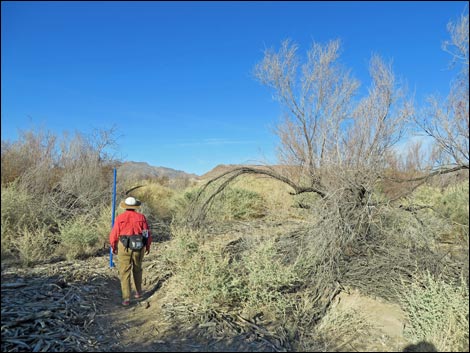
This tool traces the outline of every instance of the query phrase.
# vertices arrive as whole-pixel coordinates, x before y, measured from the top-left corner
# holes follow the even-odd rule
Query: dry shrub
[[[32,230],[25,227],[18,229],[13,240],[10,244],[17,252],[19,256],[19,259],[24,266],[34,265],[39,262],[47,261],[52,259],[58,243],[56,236],[49,231],[48,227],[43,225],[42,227]]]
[[[40,165],[52,167],[56,158],[55,147],[57,138],[54,134],[42,130],[36,131],[20,131],[18,140],[13,142],[2,140],[1,149],[1,179],[2,185],[15,181],[30,169],[35,169]],[[49,173],[46,179],[42,180],[50,186],[51,184],[49,181],[53,179],[53,173]]]
[[[341,280],[343,284],[358,289],[366,295],[377,296],[394,302],[398,301],[396,289],[401,287],[401,281],[413,282],[415,272],[428,271],[436,275],[440,273],[448,277],[449,281],[457,281],[462,272],[462,262],[444,254],[435,245],[436,237],[445,225],[433,215],[426,212],[414,214],[408,211],[392,207],[384,206],[376,210],[366,236],[358,239],[347,246],[339,263],[342,273]]]
[[[370,331],[371,327],[361,312],[351,308],[343,310],[331,310],[319,322],[312,331],[306,332],[299,338],[298,351],[311,352],[340,352],[349,347],[348,345],[355,346],[361,343],[361,338]]]
[[[409,285],[404,283],[399,293],[401,303],[409,318],[409,323],[405,328],[405,335],[414,342],[425,341],[433,343],[438,351],[451,352],[459,351],[464,352],[469,350],[469,299],[468,282],[462,278],[459,284],[450,284],[442,278],[434,276],[428,272],[415,275],[413,283]]]
[[[1,239],[2,255],[12,255],[25,264],[30,264],[41,260],[45,260],[53,254],[57,244],[57,238],[53,232],[55,215],[48,205],[48,198],[41,195],[37,196],[27,191],[22,185],[16,181],[6,187],[2,186],[1,197]]]
[[[97,219],[102,207],[109,202],[111,189],[111,166],[113,162],[105,150],[113,144],[113,129],[106,131],[98,131],[88,136],[78,133],[70,137],[65,134],[60,142],[57,136],[39,131],[21,132],[19,141],[11,142],[2,142],[2,254],[8,252],[13,253],[18,251],[25,261],[40,259],[34,253],[34,249],[28,249],[29,239],[41,239],[41,244],[49,244],[46,252],[38,246],[38,252],[45,256],[53,257],[58,249],[58,244],[62,242],[61,253],[66,250],[67,256],[78,256],[79,248],[89,254],[93,235],[86,229],[84,220],[88,214],[90,224]],[[58,236],[61,231],[65,233],[60,237]]]
[[[330,182],[343,185],[323,197],[314,198],[310,202],[310,217],[305,218],[304,227],[277,237],[272,236],[258,237],[243,237],[245,244],[250,244],[232,263],[228,271],[237,271],[230,278],[239,277],[244,300],[238,303],[238,310],[246,310],[246,315],[250,317],[260,310],[288,332],[289,337],[296,339],[313,330],[318,322],[325,314],[334,297],[342,286],[359,289],[364,295],[375,296],[397,302],[397,290],[405,280],[410,285],[416,273],[427,271],[433,274],[443,274],[453,283],[465,269],[461,262],[440,252],[434,245],[436,238],[448,227],[449,221],[424,208],[414,208],[406,204],[399,208],[360,182],[361,174],[353,171],[335,176],[332,169]],[[213,226],[208,222],[204,222],[219,196],[236,177],[244,173],[260,173],[250,168],[239,168],[213,180],[197,193],[192,210],[196,216],[194,224],[205,227]],[[305,298],[311,298],[311,304],[300,306],[296,303],[305,303]]]
[[[286,197],[286,196],[290,190],[289,186],[277,180],[265,176],[243,175],[232,184],[232,187],[254,192],[258,194],[263,198],[266,216],[273,218],[280,219],[284,217],[287,218],[291,216],[295,216],[292,206],[294,205],[294,200],[290,197]]]
[[[409,286],[415,279],[416,273],[427,271],[435,275],[440,273],[447,278],[449,283],[455,283],[462,272],[462,263],[433,249],[434,241],[445,224],[437,215],[424,209],[413,212],[384,203],[379,204],[373,194],[365,204],[358,203],[354,189],[346,187],[325,198],[311,201],[310,215],[295,230],[272,234],[268,231],[247,230],[242,233],[235,251],[228,258],[221,245],[221,239],[210,238],[203,229],[175,230],[181,240],[174,239],[179,245],[172,253],[173,263],[184,264],[174,271],[186,301],[198,308],[193,313],[208,312],[211,307],[235,310],[250,318],[255,317],[262,312],[265,319],[273,322],[277,331],[285,332],[292,342],[302,343],[299,349],[334,347],[332,336],[310,336],[326,313],[334,298],[343,286],[358,289],[366,295],[398,302],[398,289],[406,282]],[[207,230],[214,224],[206,223]]]
[[[60,224],[59,226],[61,245],[60,252],[69,260],[83,257],[92,254],[96,251],[97,245],[99,242],[99,236],[96,229],[95,218],[88,215],[80,215]]]
[[[142,201],[147,212],[144,213],[151,219],[155,218],[168,220],[172,218],[174,213],[175,202],[174,200],[177,194],[174,190],[155,182],[144,181],[136,184],[143,186],[133,192],[138,199]]]
[[[225,187],[222,191],[207,204],[204,213],[204,218],[209,222],[214,223],[235,220],[247,220],[261,218],[265,217],[267,211],[266,204],[264,197],[257,192],[238,187]],[[201,188],[193,188],[183,194],[176,202],[176,207],[179,220],[186,222],[192,218],[193,211],[193,207],[197,205],[200,194],[204,192]]]

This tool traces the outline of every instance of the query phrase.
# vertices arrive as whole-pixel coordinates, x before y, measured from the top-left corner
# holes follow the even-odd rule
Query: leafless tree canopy
[[[281,146],[279,150],[279,154],[281,161],[289,165],[301,166],[309,176],[314,183],[318,183],[318,168],[341,161],[344,148],[344,135],[341,130],[341,125],[351,118],[351,100],[359,85],[358,81],[350,77],[349,73],[337,62],[340,46],[339,41],[333,41],[324,46],[314,43],[307,53],[307,61],[299,68],[298,46],[288,41],[284,41],[279,51],[267,50],[264,58],[255,68],[255,74],[260,82],[274,89],[276,98],[286,109],[284,120],[278,127],[276,132],[280,139]]]
[[[461,16],[459,20],[448,23],[448,30],[450,34],[450,40],[444,42],[443,46],[444,50],[451,54],[452,58],[451,64],[459,67],[459,73],[453,82],[447,98],[443,100],[435,96],[431,96],[428,101],[428,105],[422,114],[416,117],[415,122],[427,136],[431,137],[434,143],[433,150],[434,166],[448,166],[452,167],[459,166],[468,169],[469,163],[469,54],[468,50],[469,38],[469,14]]]
[[[277,53],[271,49],[266,51],[264,58],[255,68],[255,75],[261,83],[274,89],[274,96],[286,109],[284,119],[278,126],[276,131],[280,141],[279,154],[281,162],[287,165],[300,166],[302,173],[297,176],[297,182],[303,183],[329,194],[346,185],[351,184],[361,188],[370,189],[385,167],[392,148],[402,135],[405,122],[413,113],[412,105],[406,98],[404,90],[396,81],[392,66],[377,55],[371,58],[369,70],[372,82],[366,96],[361,99],[357,96],[359,82],[339,63],[340,49],[340,43],[337,39],[326,44],[314,43],[306,54],[306,62],[300,66],[300,59],[297,45],[285,40]]]
[[[371,203],[372,191],[388,165],[392,148],[402,135],[405,122],[413,112],[411,104],[406,100],[405,93],[396,80],[391,65],[377,55],[373,56],[370,63],[371,84],[365,97],[356,97],[360,83],[339,62],[340,42],[336,40],[325,44],[313,43],[306,55],[306,62],[302,64],[297,45],[285,40],[277,52],[271,49],[266,51],[263,59],[255,68],[254,72],[259,81],[274,90],[274,96],[286,110],[283,121],[278,125],[276,132],[280,139],[279,156],[288,173],[282,175],[274,170],[243,167],[223,174],[210,182],[203,188],[196,199],[205,199],[195,218],[199,220],[214,198],[233,180],[241,174],[264,174],[281,181],[292,187],[293,193],[314,192],[327,201],[326,206],[331,207],[351,226],[350,222],[357,224],[356,210],[361,210]],[[204,197],[210,186],[215,186],[215,192]],[[358,230],[364,228],[352,226]]]

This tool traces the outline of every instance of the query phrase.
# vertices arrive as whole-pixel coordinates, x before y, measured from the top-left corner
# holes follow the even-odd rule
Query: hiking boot
[[[123,307],[124,306],[129,306],[130,304],[130,300],[128,299],[124,300],[122,302]]]

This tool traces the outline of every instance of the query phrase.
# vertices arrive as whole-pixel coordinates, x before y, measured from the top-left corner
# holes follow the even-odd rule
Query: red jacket
[[[116,217],[113,227],[109,236],[110,245],[113,249],[116,249],[121,235],[135,235],[142,234],[142,230],[148,229],[148,237],[146,245],[146,250],[149,251],[152,240],[148,224],[145,216],[144,215],[133,210],[127,210]]]

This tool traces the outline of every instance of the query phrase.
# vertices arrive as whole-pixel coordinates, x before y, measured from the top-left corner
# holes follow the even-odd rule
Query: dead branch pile
[[[442,276],[449,282],[459,283],[462,273],[468,277],[468,266],[466,262],[453,257],[448,253],[443,253],[434,249],[422,239],[414,239],[399,233],[391,234],[373,223],[361,234],[344,229],[344,221],[339,217],[335,218],[328,214],[329,210],[314,208],[320,219],[318,223],[295,229],[290,232],[278,237],[279,250],[284,252],[286,261],[293,262],[297,260],[300,253],[306,251],[311,254],[307,268],[310,273],[306,278],[305,286],[316,290],[319,295],[327,295],[335,288],[330,284],[338,283],[344,288],[355,288],[360,290],[363,294],[378,297],[397,302],[401,285],[413,282],[416,276],[421,276],[425,271],[437,277]],[[322,307],[326,309],[330,303],[324,302]],[[384,215],[375,215],[376,218]]]
[[[279,328],[269,328],[263,324],[262,317],[255,317],[252,321],[236,313],[218,310],[213,309],[206,313],[205,317],[199,317],[199,324],[196,324],[196,328],[205,339],[215,344],[225,341],[230,340],[232,349],[238,347],[237,351],[279,352],[286,352],[291,350],[291,346],[286,332]],[[197,315],[197,308],[186,305],[182,303],[169,303],[164,305],[164,312],[167,320],[174,322],[180,322],[183,324],[191,321],[191,315]]]
[[[449,283],[457,283],[462,273],[466,273],[462,263],[454,259],[448,255],[437,252],[430,248],[405,248],[401,242],[375,238],[374,242],[357,244],[348,255],[343,256],[339,265],[341,269],[343,285],[359,289],[362,293],[396,302],[401,295],[400,290],[402,284],[410,284],[426,272],[436,277],[442,276]]]
[[[82,351],[103,351],[107,341],[94,324],[95,319],[100,311],[100,301],[108,299],[97,294],[106,292],[99,286],[104,286],[106,282],[101,275],[90,275],[78,270],[66,273],[66,275],[56,274],[52,275],[40,274],[32,277],[30,269],[30,274],[19,275],[17,270],[15,274],[6,272],[2,274],[1,297],[1,347],[4,352],[30,351],[34,352],[43,351],[59,352]],[[64,273],[63,269],[57,268],[55,271]],[[83,280],[86,275],[86,281]]]

